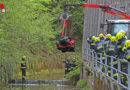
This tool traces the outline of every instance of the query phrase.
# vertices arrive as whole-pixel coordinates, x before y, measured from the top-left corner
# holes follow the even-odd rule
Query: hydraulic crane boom
[[[79,6],[86,7],[97,8],[101,8],[103,12],[104,12],[114,15],[118,15],[123,18],[130,20],[130,15],[126,14],[125,12],[112,7],[110,5],[106,4],[105,5],[101,4],[89,4],[85,3],[83,4],[65,4],[64,7],[65,7],[65,11],[66,11],[66,7],[69,6]]]

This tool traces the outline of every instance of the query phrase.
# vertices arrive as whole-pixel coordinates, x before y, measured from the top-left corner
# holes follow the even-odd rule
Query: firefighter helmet
[[[111,42],[112,42],[116,41],[116,37],[114,36],[112,37],[111,38]]]
[[[119,33],[121,33],[124,38],[126,36],[126,32],[124,30],[120,30]]]
[[[26,59],[26,56],[22,56],[22,59]]]
[[[101,38],[105,36],[101,33],[100,35],[99,33],[99,38]]]
[[[95,38],[95,42],[97,42],[101,40],[99,39],[101,38],[97,37]]]
[[[106,37],[107,38],[111,39],[111,34],[107,34]]]
[[[123,37],[122,33],[117,33],[116,38],[118,40],[122,38]]]
[[[91,39],[94,40],[95,40],[96,37],[94,36],[93,35]]]
[[[126,48],[130,47],[130,40],[126,40],[125,42],[125,46]]]

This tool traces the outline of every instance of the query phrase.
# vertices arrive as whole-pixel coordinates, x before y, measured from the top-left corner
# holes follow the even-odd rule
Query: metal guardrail
[[[104,76],[105,85],[106,84],[108,84],[108,77],[110,80],[111,88],[114,89],[114,83],[117,83],[117,86],[118,90],[121,90],[121,87],[126,88],[124,89],[130,90],[130,62],[129,62],[126,60],[122,59],[118,59],[112,56],[104,55],[95,53],[95,52],[89,49],[84,49],[82,50],[82,54],[84,54],[85,58],[84,56],[86,63],[87,61],[87,66],[90,68],[92,68],[92,72],[97,74],[96,75],[97,77],[99,72],[100,74],[100,80],[104,80],[103,79],[102,77]],[[123,81],[125,77],[125,81],[127,81],[127,83],[124,83]],[[118,62],[115,64],[112,62]],[[116,78],[112,76],[116,75]],[[110,72],[110,73],[107,72],[111,71]],[[123,79],[121,78],[124,77]],[[116,65],[116,68],[115,66]]]

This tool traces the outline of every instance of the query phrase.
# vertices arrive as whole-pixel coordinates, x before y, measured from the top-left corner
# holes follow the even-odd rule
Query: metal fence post
[[[88,48],[86,51],[86,56],[88,62]]]
[[[107,64],[107,56],[103,56],[105,57],[105,84],[107,85],[108,84],[107,77],[107,70],[108,72],[107,67],[108,67]]]
[[[130,90],[130,63],[128,61],[128,90]]]
[[[95,67],[96,72],[96,76],[98,76],[98,66],[97,62],[98,64],[97,59],[97,55],[98,54],[94,53],[95,56],[94,57],[96,65],[96,69]]]
[[[102,66],[103,68],[102,61],[102,54],[98,54],[100,55],[100,63],[99,64],[101,73],[100,71],[100,78],[102,81]]]
[[[94,65],[95,67],[94,55],[92,51],[92,70],[94,74],[94,68],[95,70]]]
[[[120,72],[119,71],[121,71],[121,66],[119,58],[117,61],[118,61],[118,77],[117,75],[118,85],[118,90],[120,90],[120,85],[121,81]]]
[[[113,57],[111,55],[111,87],[113,90],[113,79],[112,81],[113,77]]]

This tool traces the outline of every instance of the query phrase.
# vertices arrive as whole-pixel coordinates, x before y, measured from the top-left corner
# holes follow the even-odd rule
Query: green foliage
[[[80,78],[80,69],[78,68],[73,68],[73,70],[69,72],[69,73],[65,75],[65,78],[69,79],[69,81],[72,85],[76,85],[77,82]]]
[[[0,57],[1,57],[0,62],[4,63],[8,63],[5,65],[9,67],[7,67],[9,72],[5,73],[4,69],[2,69],[2,72],[1,77],[9,78],[9,80],[17,69],[17,66],[11,62],[15,62],[19,63],[21,59],[21,56],[25,55],[27,56],[29,60],[37,60],[43,58],[43,56],[39,54],[38,50],[42,52],[46,53],[49,55],[53,53],[55,48],[54,45],[58,36],[60,32],[61,34],[62,27],[61,27],[62,23],[59,23],[60,25],[58,25],[59,19],[59,17],[63,12],[63,8],[65,3],[82,3],[81,1],[77,1],[73,0],[69,1],[63,0],[2,0],[2,4],[3,2],[7,11],[6,13],[0,13],[0,54],[1,52]],[[83,13],[84,10],[80,8],[79,9],[71,7],[68,11],[69,11],[73,14],[73,18],[71,19],[72,23],[72,32],[79,37],[80,35],[82,38],[83,22],[83,18],[81,20],[81,17],[83,17]],[[75,74],[79,74],[79,70],[74,70]],[[81,41],[77,43],[81,43]],[[82,45],[78,46],[81,47],[81,46]]]
[[[86,85],[87,84],[85,80],[82,79],[78,81],[76,86],[82,88],[84,88]]]
[[[93,90],[87,85],[82,89],[85,90]]]
[[[82,88],[82,90],[91,90],[91,89],[87,84],[86,80],[82,79],[78,81],[76,86],[80,88]]]
[[[74,68],[72,72],[71,70],[67,75],[66,73],[65,78],[70,79],[74,76],[81,74],[80,73],[80,69],[78,68]]]

